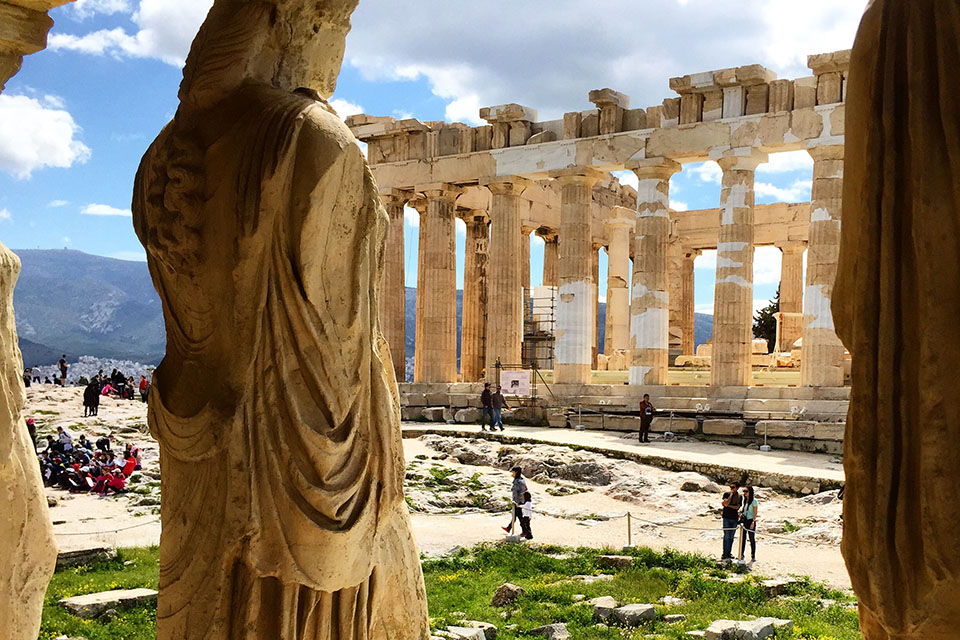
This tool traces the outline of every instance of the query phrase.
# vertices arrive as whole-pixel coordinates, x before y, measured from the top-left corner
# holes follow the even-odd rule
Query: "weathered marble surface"
[[[147,151],[137,176],[133,205],[135,228],[147,251],[151,273],[163,301],[168,336],[166,357],[156,371],[149,412],[150,429],[161,444],[163,495],[158,639],[241,638],[358,640],[427,638],[428,626],[423,582],[402,489],[404,471],[395,376],[378,320],[378,301],[387,219],[377,187],[352,134],[325,101],[335,87],[354,0],[247,2],[217,0],[195,41],[185,68],[178,112]]]
[[[13,290],[20,271],[20,260],[0,243],[0,488],[0,540],[2,544],[0,555],[0,640],[34,640],[38,634],[44,593],[55,566],[57,554],[40,472],[22,413],[24,401],[23,367],[16,334],[13,305]]]
[[[853,356],[852,390],[845,442],[844,554],[859,601],[865,640],[944,640],[957,638],[960,627],[960,511],[956,471],[960,453],[960,396],[957,392],[956,367],[960,359],[960,193],[960,78],[955,74],[960,57],[960,4],[954,0],[874,0],[865,14],[852,55],[848,88],[846,155],[841,249],[832,305],[838,333]]]

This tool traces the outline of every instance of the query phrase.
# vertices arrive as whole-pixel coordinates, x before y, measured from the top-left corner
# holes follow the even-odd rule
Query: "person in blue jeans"
[[[739,483],[732,481],[729,485],[729,491],[724,493],[722,503],[723,541],[723,549],[721,560],[732,560],[732,550],[736,532],[739,521],[739,510],[742,504],[741,497],[739,493]]]
[[[509,409],[509,407],[502,393],[502,387],[498,384],[496,392],[492,396],[492,401],[494,417],[495,420],[492,429],[492,430],[499,426],[500,431],[504,431],[504,427],[501,413],[504,408]]]
[[[492,403],[492,394],[490,388],[490,383],[484,383],[484,389],[481,395],[482,414],[481,423],[481,431],[486,431],[486,426],[487,420],[489,417],[490,429],[492,432],[495,427],[495,415]]]
[[[741,539],[739,558],[742,562],[744,560],[745,548],[748,538],[751,549],[751,565],[756,561],[756,523],[758,508],[758,501],[755,496],[754,488],[751,485],[744,488],[741,512],[741,522],[745,530],[745,534]]]

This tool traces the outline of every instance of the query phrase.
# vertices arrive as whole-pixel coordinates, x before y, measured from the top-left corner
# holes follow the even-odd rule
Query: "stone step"
[[[128,590],[116,590],[71,597],[60,600],[59,604],[73,614],[83,618],[96,618],[109,609],[127,608],[156,601],[158,593],[151,589],[141,588]]]

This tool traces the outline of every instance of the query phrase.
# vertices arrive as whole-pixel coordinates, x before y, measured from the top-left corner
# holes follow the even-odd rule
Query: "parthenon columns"
[[[505,365],[516,365],[521,363],[523,297],[521,267],[522,256],[521,247],[520,196],[529,183],[523,178],[507,176],[503,176],[483,182],[492,194],[490,214],[491,226],[488,278],[488,304],[486,346],[486,375],[488,380],[495,381],[497,358]]]
[[[780,324],[780,344],[776,347],[781,351],[790,351],[795,341],[803,335],[803,322],[801,316],[788,314],[802,314],[803,296],[803,253],[806,247],[803,242],[791,242],[780,245],[782,256],[780,288],[780,311],[783,315]]]
[[[766,155],[749,148],[736,150],[718,160],[723,171],[720,222],[717,253],[711,381],[713,386],[750,386],[751,380],[754,238],[754,180],[756,167],[767,160]]]
[[[696,257],[702,254],[700,250],[683,250],[681,273],[681,303],[682,351],[683,355],[695,355],[695,327],[696,323],[695,312],[695,278],[694,269]]]
[[[682,289],[683,247],[677,236],[672,233],[668,239],[667,253],[669,317],[668,324],[668,349],[672,352],[682,350]]]
[[[549,174],[561,185],[561,217],[559,259],[559,294],[557,304],[557,323],[555,347],[555,382],[559,384],[586,384],[590,382],[592,358],[591,349],[596,320],[591,314],[597,294],[596,283],[592,281],[591,240],[591,212],[592,188],[604,176],[601,172],[590,169],[558,170]]]
[[[487,281],[489,234],[489,221],[485,211],[471,210],[462,214],[466,227],[465,253],[464,260],[464,279],[461,330],[461,377],[463,382],[472,382],[480,380],[484,366],[485,356],[483,349],[485,338],[487,307]]]
[[[453,382],[457,379],[456,340],[456,284],[454,206],[460,189],[448,184],[432,184],[416,188],[426,196],[426,203],[420,218],[416,342],[415,351],[415,382]]]
[[[404,250],[404,208],[413,193],[394,189],[381,191],[381,198],[390,219],[385,246],[383,276],[381,281],[380,302],[380,318],[381,330],[388,345],[393,359],[395,373],[398,381],[405,382],[405,273]]]
[[[833,284],[836,277],[839,252],[842,200],[844,146],[815,147],[809,150],[814,162],[811,212],[807,264],[807,282],[803,301],[804,321],[801,366],[801,382],[804,386],[831,387],[844,386],[844,348],[835,331],[831,306]]]
[[[558,286],[558,237],[556,233],[550,233],[545,230],[541,230],[537,233],[544,241],[543,275],[542,282],[543,286]]]
[[[638,188],[634,254],[633,292],[631,310],[630,344],[632,349],[628,384],[635,385],[663,385],[667,381],[669,346],[669,316],[667,247],[670,233],[669,200],[669,179],[681,169],[678,163],[663,157],[642,160],[630,167],[638,177]]]
[[[593,296],[591,302],[591,316],[593,319],[593,327],[591,353],[591,369],[598,369],[600,321],[599,312],[599,253],[604,245],[597,243],[593,243],[591,254],[591,282],[593,286]]]
[[[636,224],[634,212],[622,207],[613,207],[610,216],[603,221],[607,229],[608,243],[608,264],[606,310],[607,324],[607,335],[605,335],[605,354],[609,355],[616,350],[628,350],[630,345],[629,328],[629,288],[630,275],[629,271],[630,235]]]

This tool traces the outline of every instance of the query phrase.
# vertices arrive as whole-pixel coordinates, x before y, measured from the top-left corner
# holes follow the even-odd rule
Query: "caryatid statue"
[[[387,217],[370,170],[351,132],[325,101],[335,88],[355,0],[216,0],[193,44],[185,67],[178,111],[147,151],[138,171],[133,202],[134,223],[163,303],[168,351],[155,373],[148,422],[161,447],[163,506],[157,622],[159,640],[227,639],[424,640],[429,632],[422,573],[401,486],[404,475],[397,388],[389,353],[378,324],[378,289]]]

